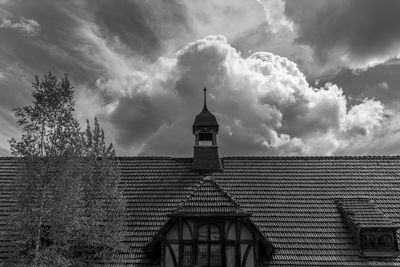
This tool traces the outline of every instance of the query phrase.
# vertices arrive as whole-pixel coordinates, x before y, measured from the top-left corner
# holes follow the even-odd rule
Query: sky
[[[83,1],[43,0],[28,1],[18,0],[0,0],[0,156],[10,155],[8,139],[21,136],[12,109],[32,104],[32,84],[35,75],[42,76],[50,71],[58,77],[67,74],[75,91],[76,117],[82,124],[97,117],[108,141],[113,143],[119,156],[161,156],[192,157],[194,141],[191,128],[195,117],[202,109],[203,87],[207,88],[209,109],[217,118],[219,125],[218,143],[221,156],[365,155],[389,155],[400,154],[400,41],[400,0],[212,0],[206,1],[184,0],[87,0]]]

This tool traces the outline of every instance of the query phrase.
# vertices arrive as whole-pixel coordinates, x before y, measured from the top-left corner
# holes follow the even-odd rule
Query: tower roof
[[[204,126],[218,126],[218,124],[215,116],[207,109],[206,100],[206,88],[204,88],[204,101],[203,110],[195,117],[195,121],[194,122],[193,127]]]

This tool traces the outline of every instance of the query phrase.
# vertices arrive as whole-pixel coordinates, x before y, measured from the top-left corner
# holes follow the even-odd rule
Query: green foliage
[[[16,252],[13,257],[14,263],[24,266],[90,266],[94,259],[111,257],[120,247],[122,236],[123,200],[118,189],[119,177],[115,152],[111,144],[107,147],[104,137],[104,133],[95,118],[93,131],[88,121],[86,131],[81,131],[79,124],[73,115],[74,110],[73,91],[66,75],[60,82],[50,73],[41,80],[36,76],[33,85],[33,104],[26,107],[15,109],[15,114],[22,129],[21,141],[11,139],[10,144],[13,155],[19,156],[24,163],[24,173],[15,185],[17,200],[15,211],[11,217],[12,225],[12,237],[15,241]]]

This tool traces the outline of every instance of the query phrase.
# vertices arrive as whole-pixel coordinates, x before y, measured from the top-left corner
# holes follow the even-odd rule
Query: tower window
[[[213,134],[211,133],[206,133],[200,132],[198,135],[198,141],[199,141],[198,145],[203,146],[209,146],[213,145]]]
[[[212,141],[212,133],[199,133],[199,141]]]

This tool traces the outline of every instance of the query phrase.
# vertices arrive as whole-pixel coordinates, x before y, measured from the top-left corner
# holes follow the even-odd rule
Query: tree
[[[123,237],[122,225],[124,202],[118,189],[119,173],[115,156],[115,152],[112,145],[107,146],[104,139],[104,132],[100,127],[95,117],[93,132],[88,121],[85,133],[82,136],[82,154],[85,160],[81,163],[82,183],[83,195],[82,201],[84,205],[83,213],[84,223],[80,225],[80,229],[76,234],[77,237],[71,245],[70,253],[72,253],[71,258],[75,259],[75,266],[77,262],[83,262],[90,263],[91,258],[109,258],[114,253],[116,249],[122,249],[120,243]]]
[[[111,144],[107,146],[104,140],[104,134],[95,118],[95,128],[91,131],[89,121],[85,131],[81,131],[78,121],[73,116],[74,109],[73,90],[66,75],[60,81],[50,73],[40,80],[37,75],[33,84],[33,105],[15,109],[15,114],[22,129],[21,141],[11,139],[10,144],[13,155],[21,157],[25,171],[16,184],[16,212],[12,215],[16,253],[13,257],[14,261],[27,266],[84,266],[90,264],[93,259],[101,257],[109,257],[119,247],[122,235],[123,200],[118,189],[119,175],[114,150]]]

